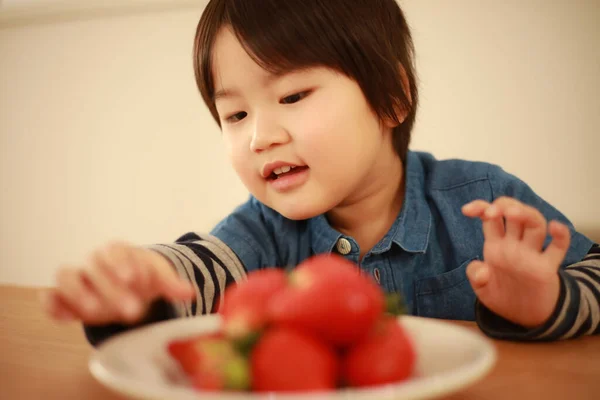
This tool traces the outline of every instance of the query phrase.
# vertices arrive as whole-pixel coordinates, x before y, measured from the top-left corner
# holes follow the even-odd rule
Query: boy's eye
[[[301,100],[306,97],[309,93],[309,91],[303,91],[305,92],[301,92],[285,97],[280,100],[280,104],[293,104]]]
[[[238,112],[234,114],[233,114],[226,118],[226,121],[232,123],[238,122],[245,118],[247,116],[247,112]]]

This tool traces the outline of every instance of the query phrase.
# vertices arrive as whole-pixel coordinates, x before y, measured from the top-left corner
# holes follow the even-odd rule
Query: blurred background
[[[206,1],[148,0],[96,1],[0,0],[0,282],[27,285],[51,285],[59,265],[81,263],[90,251],[109,240],[122,239],[139,244],[169,242],[189,231],[207,231],[248,196],[224,156],[219,131],[196,90],[192,68],[192,45],[195,28]],[[600,0],[453,0],[402,0],[402,6],[414,31],[422,102],[411,148],[431,152],[439,158],[460,158],[497,163],[529,183],[535,191],[566,214],[581,231],[597,238],[600,231],[600,156]]]

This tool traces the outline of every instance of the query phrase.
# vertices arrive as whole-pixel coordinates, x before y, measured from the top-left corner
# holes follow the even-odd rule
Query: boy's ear
[[[384,122],[389,128],[394,128],[403,123],[407,116],[409,112],[405,104],[398,99],[396,99],[394,108],[395,114],[396,119],[386,118]],[[412,104],[412,98],[410,85],[408,77],[405,68],[400,64],[398,64],[399,72],[400,77],[405,97],[408,101],[409,104]]]

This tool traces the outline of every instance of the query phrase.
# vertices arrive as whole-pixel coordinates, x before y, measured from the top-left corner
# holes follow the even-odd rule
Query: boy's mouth
[[[309,166],[289,166],[285,167],[277,168],[267,177],[267,180],[271,181],[276,180],[283,177],[293,175],[301,172],[309,168],[307,167]]]

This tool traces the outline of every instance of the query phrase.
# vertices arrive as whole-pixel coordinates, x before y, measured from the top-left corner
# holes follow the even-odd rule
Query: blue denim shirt
[[[364,272],[375,277],[387,292],[402,292],[410,314],[428,317],[469,320],[475,320],[475,295],[466,276],[466,267],[473,260],[482,258],[484,240],[481,220],[464,217],[460,211],[463,205],[477,199],[482,199],[490,202],[501,196],[510,196],[536,208],[549,220],[555,219],[567,224],[571,230],[571,246],[562,267],[581,261],[594,243],[575,230],[571,223],[558,211],[534,193],[524,182],[491,164],[458,160],[439,161],[427,153],[409,152],[407,156],[405,182],[406,186],[404,204],[395,222],[383,239],[366,254],[359,265]],[[344,257],[359,264],[359,248],[355,240],[333,229],[324,215],[301,221],[289,220],[250,196],[250,199],[217,225],[211,233],[223,241],[234,251],[248,271],[268,267],[295,266],[312,255],[337,251],[339,240],[345,238],[351,245],[351,251]]]

